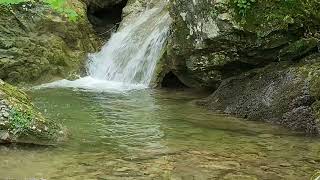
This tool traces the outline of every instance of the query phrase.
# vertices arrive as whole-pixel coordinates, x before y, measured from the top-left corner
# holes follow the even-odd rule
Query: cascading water
[[[130,24],[129,24],[117,33],[113,35],[107,44],[102,49],[99,53],[91,55],[88,65],[88,72],[91,77],[98,79],[112,81],[122,82],[130,84],[138,84],[149,85],[158,59],[160,58],[164,43],[165,43],[169,29],[170,21],[169,13],[160,8],[155,8],[148,10],[138,17]]]
[[[145,11],[125,25],[117,32],[111,36],[110,40],[105,44],[100,52],[89,55],[89,60],[87,66],[87,70],[88,76],[74,81],[63,80],[41,86],[44,87],[71,87],[87,89],[94,89],[98,90],[105,89],[125,89],[123,90],[148,87],[152,79],[158,61],[161,57],[164,45],[165,45],[168,34],[171,21],[168,11],[165,9],[165,5],[161,4]]]

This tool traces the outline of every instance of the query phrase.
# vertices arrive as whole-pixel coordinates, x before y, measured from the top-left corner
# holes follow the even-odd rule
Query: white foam
[[[68,80],[61,80],[50,83],[40,85],[40,86],[35,87],[36,89],[49,88],[71,88],[79,90],[87,91],[100,92],[123,92],[135,89],[142,89],[149,88],[145,85],[141,84],[129,84],[121,82],[111,81],[101,80],[93,78],[89,76],[72,81]]]
[[[165,8],[165,4],[160,4],[160,5],[145,11],[123,27],[117,32],[111,36],[110,40],[105,44],[100,52],[89,55],[89,60],[87,66],[87,72],[89,76],[81,78],[74,81],[62,80],[35,87],[37,88],[71,88],[90,91],[96,91],[121,92],[136,89],[143,89],[148,87],[152,79],[158,61],[161,57],[167,38],[171,22],[171,19],[168,12]]]
[[[166,42],[171,22],[171,19],[167,10],[166,10],[163,5],[150,9],[143,12],[129,23],[118,31],[117,33],[113,34],[109,41],[105,44],[100,52],[90,55],[87,67],[88,74],[92,77],[103,80],[123,82],[133,84],[142,84],[149,85],[153,77],[158,60],[160,59],[163,52],[163,48]]]

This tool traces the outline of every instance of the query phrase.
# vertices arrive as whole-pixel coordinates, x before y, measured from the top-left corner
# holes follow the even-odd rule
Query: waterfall
[[[139,16],[132,20],[132,22],[113,35],[99,53],[90,55],[90,60],[87,67],[88,75],[96,79],[120,82],[131,84],[142,84],[148,86],[151,80],[157,63],[161,55],[163,47],[167,38],[170,24],[170,17],[168,12],[164,11],[162,7],[157,7],[144,12]]]
[[[89,55],[87,66],[86,68],[88,76],[74,81],[62,80],[40,86],[42,87],[68,87],[98,90],[108,89],[123,90],[148,87],[153,77],[158,61],[161,57],[167,38],[171,22],[169,12],[165,9],[165,5],[162,4],[146,10],[122,26],[117,32],[113,34],[108,42],[103,46],[101,51],[97,53]]]

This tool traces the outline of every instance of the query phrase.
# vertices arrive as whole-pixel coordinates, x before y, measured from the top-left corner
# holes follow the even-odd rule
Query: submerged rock
[[[26,94],[17,88],[6,83],[0,80],[0,144],[7,143],[20,143],[45,144],[49,144],[57,141],[62,139],[64,133],[60,125],[56,124],[45,119],[42,114],[37,111],[30,101]]]
[[[93,31],[86,17],[86,8],[85,4],[75,0],[68,2],[78,15],[75,21],[69,19],[62,14],[56,12],[46,5],[42,3],[36,2],[32,3],[28,2],[10,6],[0,6],[0,78],[11,83],[30,82],[46,82],[54,79],[65,78],[71,78],[78,74],[83,67],[88,52],[93,52],[99,47],[100,43]]]

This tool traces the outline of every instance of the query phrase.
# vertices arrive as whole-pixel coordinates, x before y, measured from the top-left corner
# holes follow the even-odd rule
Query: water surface
[[[108,180],[117,179],[209,179],[308,179],[320,169],[320,142],[318,138],[305,137],[268,124],[247,121],[213,113],[193,105],[192,100],[206,96],[202,93],[189,91],[138,90],[123,92],[90,92],[68,89],[43,89],[30,92],[36,105],[50,118],[61,121],[69,130],[70,136],[66,142],[55,147],[0,147],[0,179],[69,179],[104,179]]]

